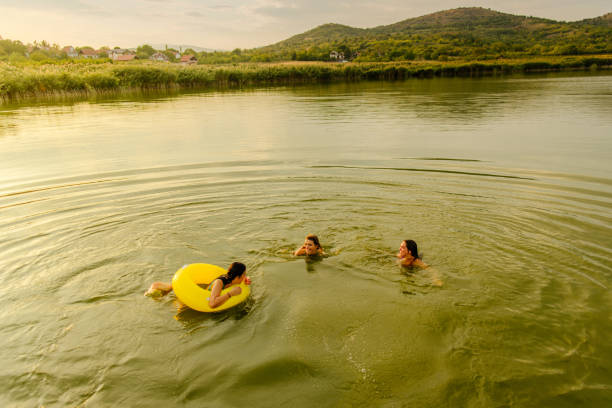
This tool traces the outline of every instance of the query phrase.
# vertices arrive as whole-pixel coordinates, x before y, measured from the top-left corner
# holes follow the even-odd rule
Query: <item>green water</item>
[[[551,76],[493,79],[443,79],[258,89],[0,107],[0,405],[8,407],[202,406],[227,407],[470,406],[602,407],[612,404],[612,260],[612,75]],[[235,259],[244,262],[253,281],[251,299],[242,307],[214,316],[178,308],[173,294],[157,300],[142,296],[152,281],[167,280],[185,263],[206,262],[226,266]],[[402,239],[414,239],[433,271],[401,271],[394,257]],[[307,233],[317,233],[329,257],[315,263],[291,256]],[[432,284],[435,273],[444,281],[442,288]]]

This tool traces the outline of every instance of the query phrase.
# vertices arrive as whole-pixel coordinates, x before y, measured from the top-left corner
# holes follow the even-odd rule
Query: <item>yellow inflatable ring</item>
[[[228,309],[245,301],[248,297],[250,293],[250,287],[243,282],[239,285],[242,290],[241,294],[233,296],[221,305],[213,309],[208,306],[209,299],[211,292],[199,286],[201,284],[209,284],[214,280],[228,271],[216,265],[198,263],[186,265],[177,271],[172,280],[172,288],[179,300],[192,309],[202,312],[216,312]],[[221,294],[226,293],[229,288],[222,290]]]

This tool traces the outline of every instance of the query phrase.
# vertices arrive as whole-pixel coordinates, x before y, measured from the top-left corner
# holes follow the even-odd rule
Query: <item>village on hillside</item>
[[[109,49],[102,48],[97,50],[87,47],[78,50],[71,46],[66,46],[60,51],[70,58],[85,58],[89,59],[108,58],[114,61],[129,61],[142,58],[136,50],[119,48]],[[176,62],[189,65],[197,63],[197,58],[192,54],[186,54],[182,55],[179,51],[169,49],[162,51],[156,51],[149,56],[148,59],[163,62]]]
[[[127,61],[148,59],[153,61],[179,63],[186,65],[192,65],[198,62],[195,51],[188,49],[183,52],[175,49],[166,47],[166,50],[156,50],[147,44],[134,49],[101,47],[100,49],[95,49],[87,46],[81,47],[75,47],[71,45],[61,47],[56,44],[51,45],[44,40],[40,42],[36,41],[32,44],[24,44],[19,41],[13,41],[0,37],[0,58],[3,54],[7,57],[13,56],[15,58],[26,58],[34,60],[57,59],[98,59],[107,58],[113,61]]]

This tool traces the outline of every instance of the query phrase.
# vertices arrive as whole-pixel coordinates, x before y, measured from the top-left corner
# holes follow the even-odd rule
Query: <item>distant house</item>
[[[186,65],[190,65],[197,64],[197,58],[193,55],[189,54],[187,55],[183,55],[180,60],[180,63]]]
[[[330,60],[343,61],[344,61],[345,58],[344,53],[340,52],[336,52],[335,50],[330,52]]]
[[[117,55],[112,58],[115,61],[131,61],[135,59],[136,55],[134,54],[125,54],[121,55]]]
[[[84,58],[93,59],[95,59],[99,57],[98,54],[98,52],[92,49],[87,48],[80,50],[80,56]]]
[[[167,62],[169,61],[169,58],[164,54],[160,52],[157,52],[150,56],[150,58],[151,60]]]
[[[117,60],[119,56],[128,55],[135,55],[133,52],[127,49],[113,49],[108,51],[108,57],[113,60]]]
[[[66,54],[69,58],[73,58],[78,57],[79,54],[78,53],[73,46],[67,46],[62,49],[62,52]]]

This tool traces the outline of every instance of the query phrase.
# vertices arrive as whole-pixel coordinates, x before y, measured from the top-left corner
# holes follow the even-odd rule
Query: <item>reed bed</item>
[[[294,84],[339,81],[382,80],[401,80],[411,78],[452,77],[471,77],[577,69],[599,70],[612,67],[612,55],[603,56],[555,57],[474,62],[427,62],[349,63],[298,62],[278,63],[250,63],[227,65],[205,65],[183,66],[175,64],[146,62],[123,63],[20,65],[0,64],[0,101],[9,101],[22,98],[72,94],[79,95],[91,95],[140,90],[239,87],[254,85]]]

